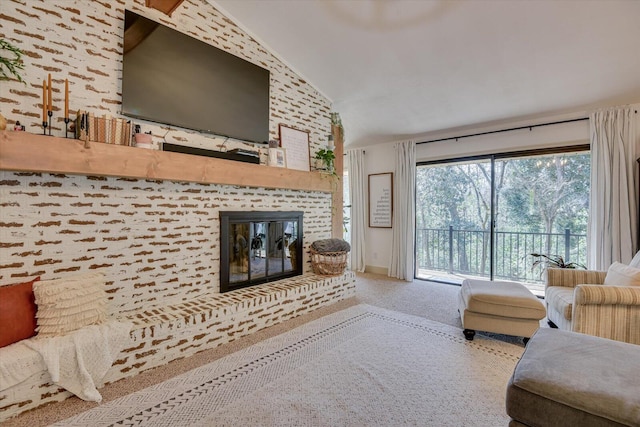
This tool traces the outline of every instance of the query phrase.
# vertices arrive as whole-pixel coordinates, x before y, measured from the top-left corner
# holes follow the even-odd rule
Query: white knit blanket
[[[104,377],[118,355],[130,342],[130,332],[133,324],[111,321],[103,324],[87,326],[64,336],[45,338],[36,338],[23,341],[25,345],[39,353],[54,383],[64,388],[84,400],[99,402],[103,399],[97,389],[102,386]]]

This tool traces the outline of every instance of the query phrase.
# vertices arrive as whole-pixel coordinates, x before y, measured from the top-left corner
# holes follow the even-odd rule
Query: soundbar
[[[168,143],[164,143],[162,146],[162,150],[164,151],[195,155],[218,158],[249,163],[259,164],[260,162],[259,156],[257,152],[253,152],[246,150],[233,150],[230,152],[223,152],[174,144]]]
[[[238,149],[233,149],[228,151],[228,153],[238,154],[255,157],[259,157],[259,153],[256,151],[249,150],[237,148]]]

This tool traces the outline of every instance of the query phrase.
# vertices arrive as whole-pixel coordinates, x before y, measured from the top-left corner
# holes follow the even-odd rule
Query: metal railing
[[[499,231],[495,232],[495,262],[494,279],[535,283],[542,283],[541,269],[531,269],[534,259],[530,253],[561,255],[565,261],[586,264],[586,234],[573,234],[568,228],[562,233],[534,233]],[[459,274],[486,277],[490,276],[490,232],[482,230],[469,230],[455,229],[451,226],[447,229],[417,229],[416,254],[417,269],[443,271],[452,274]]]

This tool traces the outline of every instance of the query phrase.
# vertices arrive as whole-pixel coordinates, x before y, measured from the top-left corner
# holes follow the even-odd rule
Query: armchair
[[[547,317],[551,325],[562,329],[640,345],[640,286],[619,286],[603,285],[607,272],[603,271],[562,269],[548,268],[547,273],[547,278],[545,286],[545,300],[547,311]]]

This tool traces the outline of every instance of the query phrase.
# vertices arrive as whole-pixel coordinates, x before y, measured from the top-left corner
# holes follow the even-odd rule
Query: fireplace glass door
[[[239,212],[229,217],[232,212],[221,212],[222,239],[221,256],[221,291],[230,290],[301,274],[301,265],[296,254],[301,253],[302,244],[301,224],[301,212],[292,217],[285,212]]]

